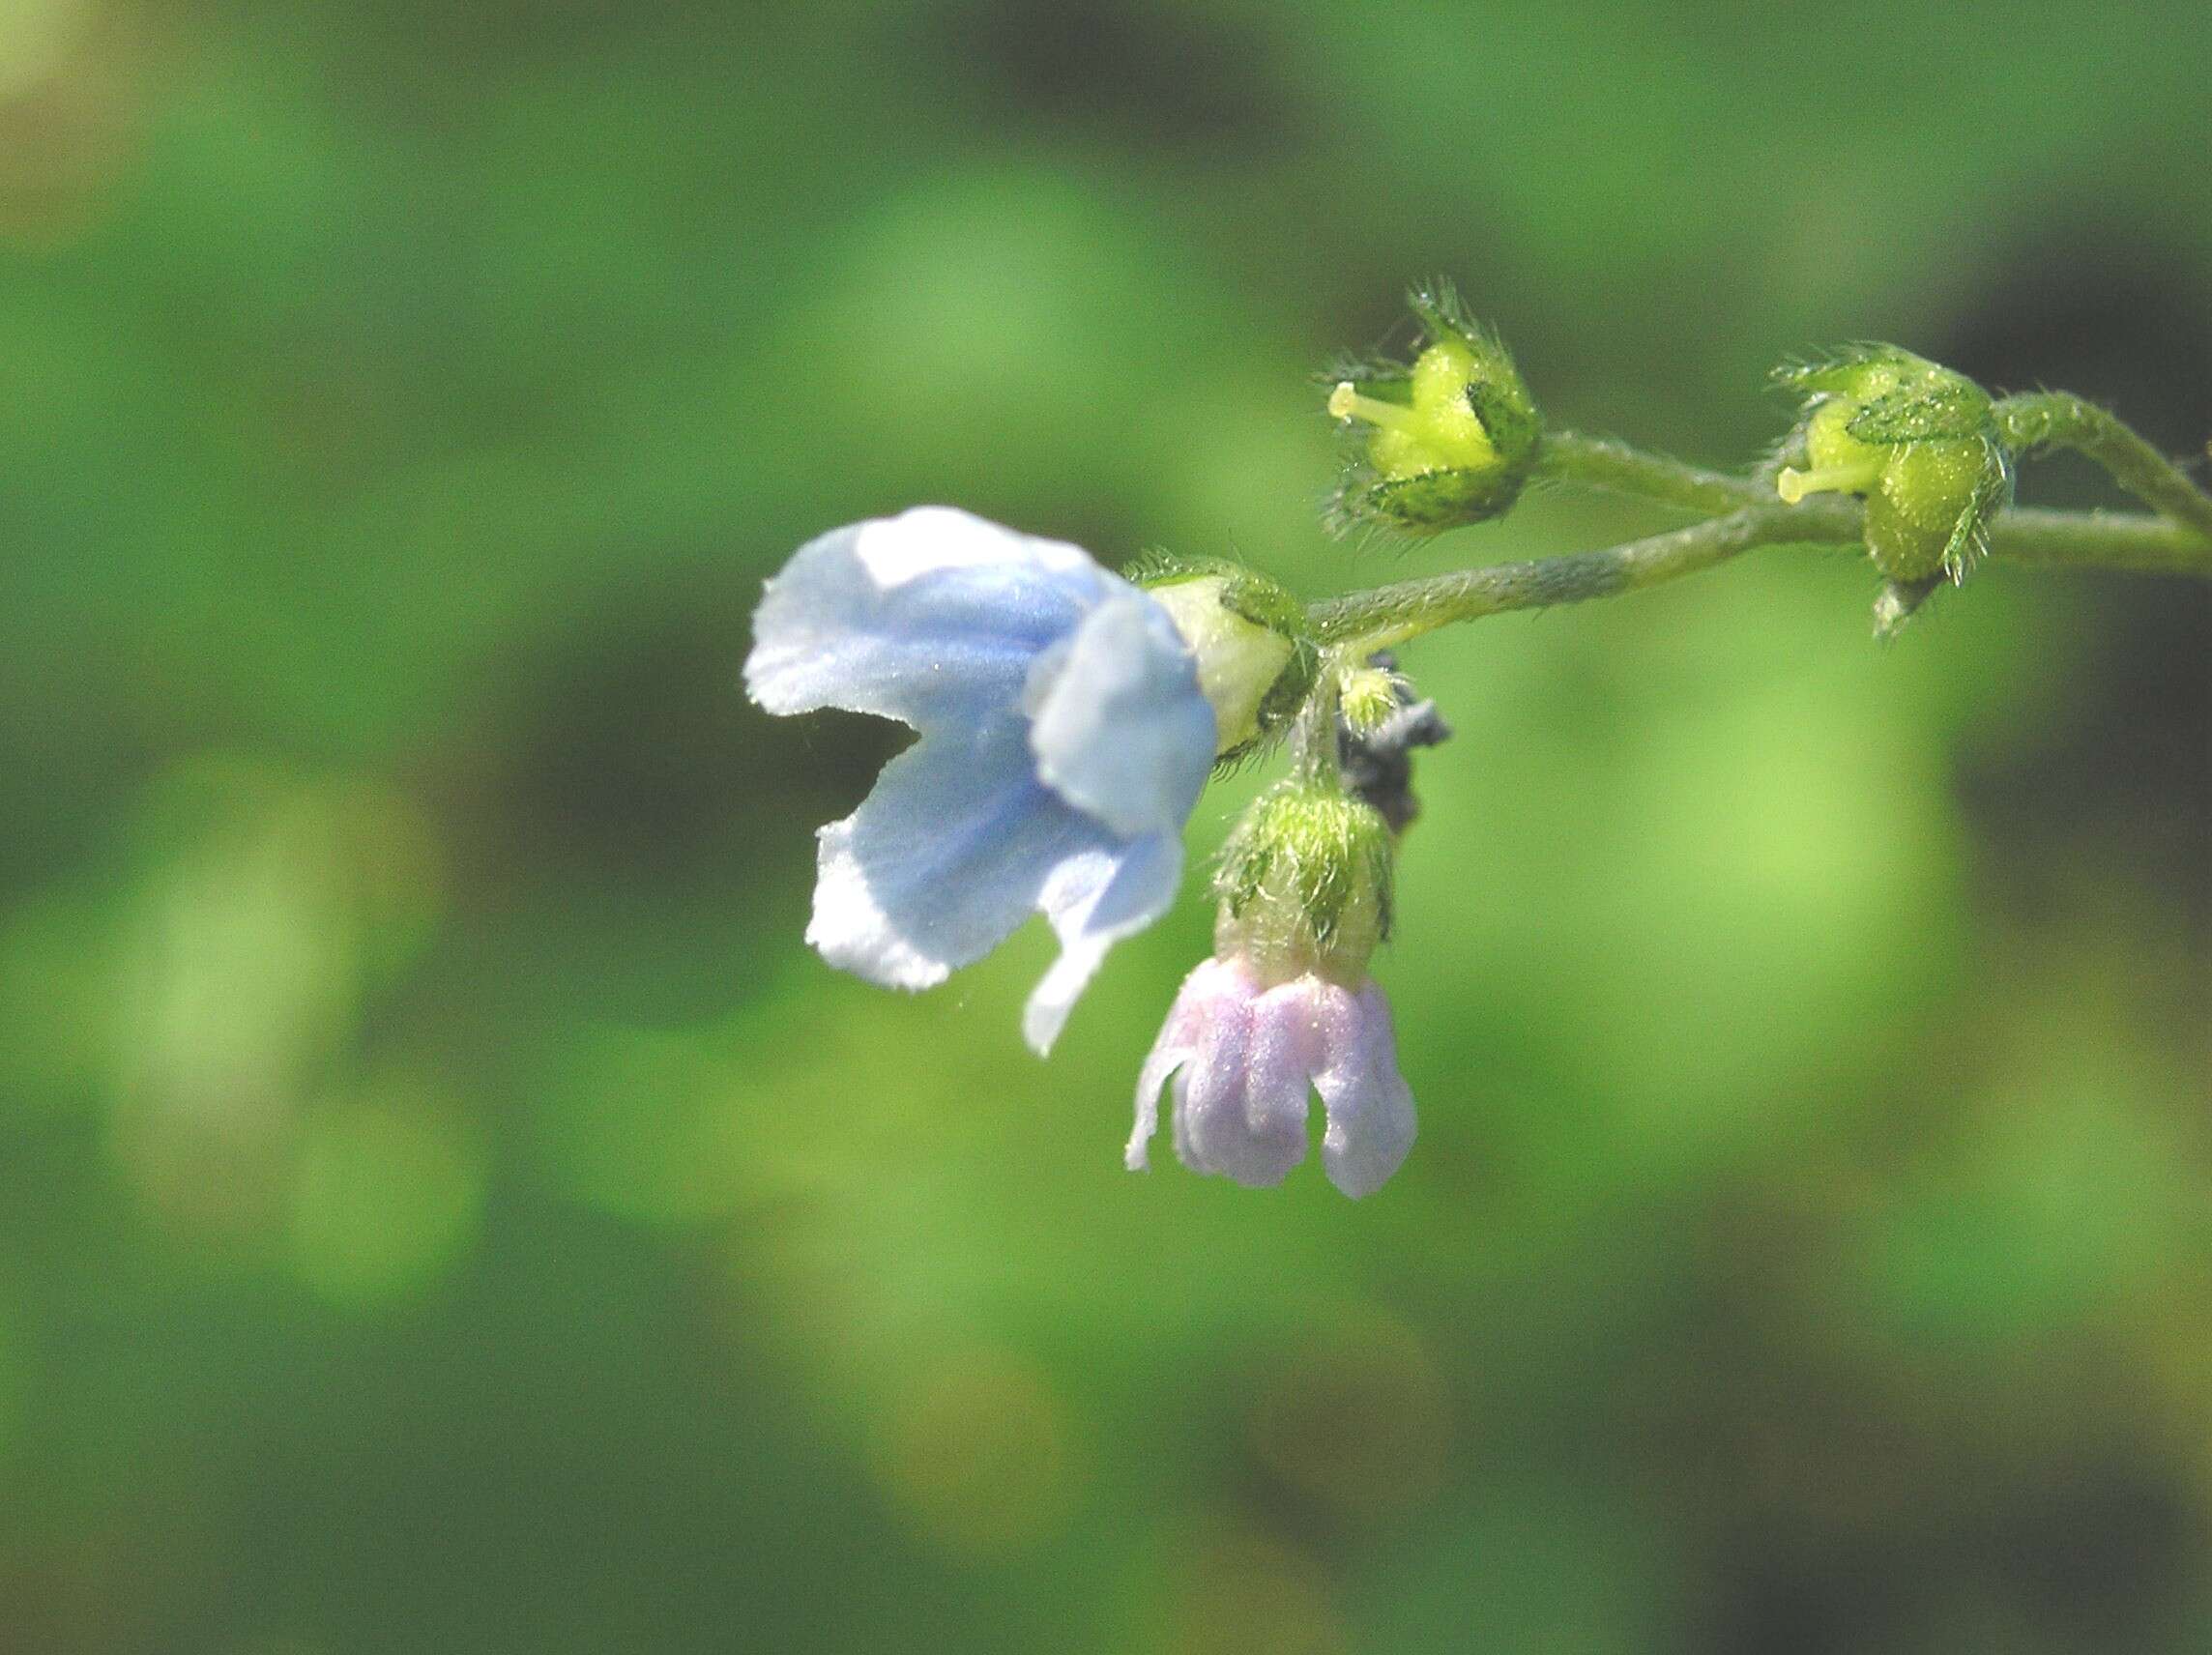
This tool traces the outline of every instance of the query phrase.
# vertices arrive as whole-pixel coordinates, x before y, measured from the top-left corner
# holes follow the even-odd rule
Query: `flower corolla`
[[[807,939],[832,964],[887,986],[920,990],[989,952],[1035,910],[1047,915],[1062,949],[1025,1007],[1024,1035],[1043,1054],[1112,944],[1154,921],[1172,903],[1182,870],[1181,831],[1217,754],[1216,713],[1200,685],[1200,664],[1168,608],[1070,544],[1025,535],[950,508],[929,507],[836,529],[803,545],[765,589],[744,678],[752,699],[775,714],[835,707],[905,721],[920,739],[890,761],[859,810],[818,830],[818,877]]]

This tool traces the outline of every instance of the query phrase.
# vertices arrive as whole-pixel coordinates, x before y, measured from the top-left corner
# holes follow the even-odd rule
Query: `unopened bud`
[[[1303,703],[1318,674],[1319,660],[1303,605],[1277,583],[1243,566],[1220,560],[1179,561],[1158,556],[1131,572],[1131,578],[1168,612],[1196,659],[1200,686],[1217,716],[1217,759],[1239,757],[1288,725]]]

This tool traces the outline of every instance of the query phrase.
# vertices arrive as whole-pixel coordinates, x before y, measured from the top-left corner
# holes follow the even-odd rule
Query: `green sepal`
[[[1498,452],[1502,478],[1511,486],[1491,490],[1485,508],[1496,514],[1511,505],[1525,479],[1544,432],[1541,414],[1506,346],[1495,331],[1476,322],[1469,313],[1453,282],[1440,276],[1415,286],[1408,295],[1408,305],[1421,322],[1426,345],[1449,334],[1465,345],[1482,365],[1483,372],[1470,379],[1463,393],[1467,404],[1479,419]]]
[[[1991,398],[1978,388],[1965,381],[1955,384],[1936,384],[1921,388],[1904,388],[1877,396],[1858,408],[1846,424],[1848,435],[1861,442],[1881,446],[1976,439],[1984,436],[1991,424]]]
[[[1257,714],[1258,734],[1251,740],[1220,754],[1216,762],[1217,770],[1229,769],[1271,746],[1291,728],[1313,689],[1323,664],[1319,648],[1309,635],[1294,639],[1292,658],[1262,700]]]
[[[2010,494],[2010,469],[2003,449],[1992,441],[1901,445],[1867,500],[1865,540],[1876,566],[1893,580],[1909,582],[1939,575],[1960,584],[1987,550],[1989,521]]]
[[[1854,440],[1878,447],[1994,436],[1993,401],[1987,392],[1966,376],[1901,348],[1883,344],[1862,343],[1843,347],[1817,361],[1782,364],[1771,372],[1776,382],[1816,405],[1829,398],[1843,398],[1854,405],[1846,429]]]
[[[1255,800],[1224,845],[1213,884],[1221,907],[1220,929],[1237,949],[1278,978],[1315,971],[1338,980],[1357,982],[1375,946],[1388,936],[1392,919],[1393,857],[1389,827],[1374,807],[1352,796],[1294,779],[1281,782]]]
[[[1350,483],[1339,495],[1328,515],[1331,525],[1339,529],[1377,523],[1411,535],[1425,536],[1500,516],[1514,504],[1526,480],[1526,473],[1484,473],[1465,470],[1433,471],[1402,479],[1385,479]]]
[[[1799,392],[1827,393],[1865,393],[1871,377],[1917,364],[1930,367],[1936,365],[1899,347],[1877,342],[1855,342],[1834,348],[1807,361],[1783,363],[1770,371],[1770,377],[1778,386]]]
[[[1983,469],[1972,497],[1956,523],[1942,557],[1944,574],[1954,584],[1960,584],[1989,552],[1991,519],[2012,500],[2015,472],[2003,445],[1992,439],[1985,446]]]

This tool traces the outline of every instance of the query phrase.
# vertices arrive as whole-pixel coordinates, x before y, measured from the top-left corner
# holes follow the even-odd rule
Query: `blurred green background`
[[[813,532],[942,499],[1123,559],[1148,546],[1249,556],[1307,594],[1625,538],[1669,518],[1565,494],[1413,550],[1323,538],[1333,441],[1308,375],[1337,349],[1398,341],[1405,282],[1449,272],[1512,342],[1552,418],[1733,465],[1783,428],[1762,369],[1809,346],[1883,336],[2015,390],[2046,382],[2108,399],[2176,451],[2212,435],[2212,24],[2201,5],[1562,6],[1163,0],[6,2],[0,22],[0,1649],[264,1654],[616,1651],[2203,1651],[2212,1635],[2212,592],[1993,567],[1885,651],[1868,642],[1866,566],[1791,551],[1589,610],[1501,618],[1414,646],[1405,662],[1459,731],[1421,766],[1397,943],[1383,957],[1423,1136],[1386,1191],[1350,1205],[1311,1166],[1274,1194],[1119,1164],[1136,1062],[1209,930],[1200,899],[1117,952],[1048,1065],[1019,1045],[1017,1004],[1052,951],[1036,928],[939,992],[906,1000],[830,973],[801,945],[815,824],[849,810],[900,736],[863,718],[766,719],[738,688],[759,581]],[[1207,852],[1264,770],[1210,792],[1192,833]],[[2103,501],[2085,470],[2035,468],[2028,499]]]

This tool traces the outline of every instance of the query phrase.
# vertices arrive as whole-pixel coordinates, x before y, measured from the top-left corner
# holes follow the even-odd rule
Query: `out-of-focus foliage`
[[[1015,1034],[1042,936],[914,1001],[832,975],[800,945],[814,824],[847,810],[898,737],[859,719],[767,720],[737,690],[758,581],[811,532],[919,500],[948,500],[1101,552],[1244,553],[1307,593],[1618,538],[1665,520],[1557,495],[1411,552],[1323,537],[1332,437],[1307,375],[1341,348],[1388,350],[1406,279],[1450,270],[1509,340],[1549,415],[1732,464],[1784,428],[1760,369],[1824,339],[1892,337],[1998,388],[2052,383],[2109,400],[2177,450],[2212,433],[2212,224],[2202,7],[1864,6],[1813,27],[1784,8],[1074,0],[212,4],[32,0],[0,15],[0,1646],[45,1652],[953,1650],[2191,1651],[2212,1643],[2212,598],[2199,589],[1990,570],[1893,649],[1866,642],[1864,564],[1782,554],[1590,611],[1494,620],[1407,653],[1459,738],[1422,760],[1386,983],[1424,1135],[1388,1189],[1349,1205],[1311,1167],[1272,1196],[1119,1164],[1135,1063],[1209,923],[1201,898],[1116,956],[1047,1066]],[[1200,807],[1202,850],[1265,772],[1248,770]],[[2028,499],[2097,498],[2062,465],[2030,476]]]

